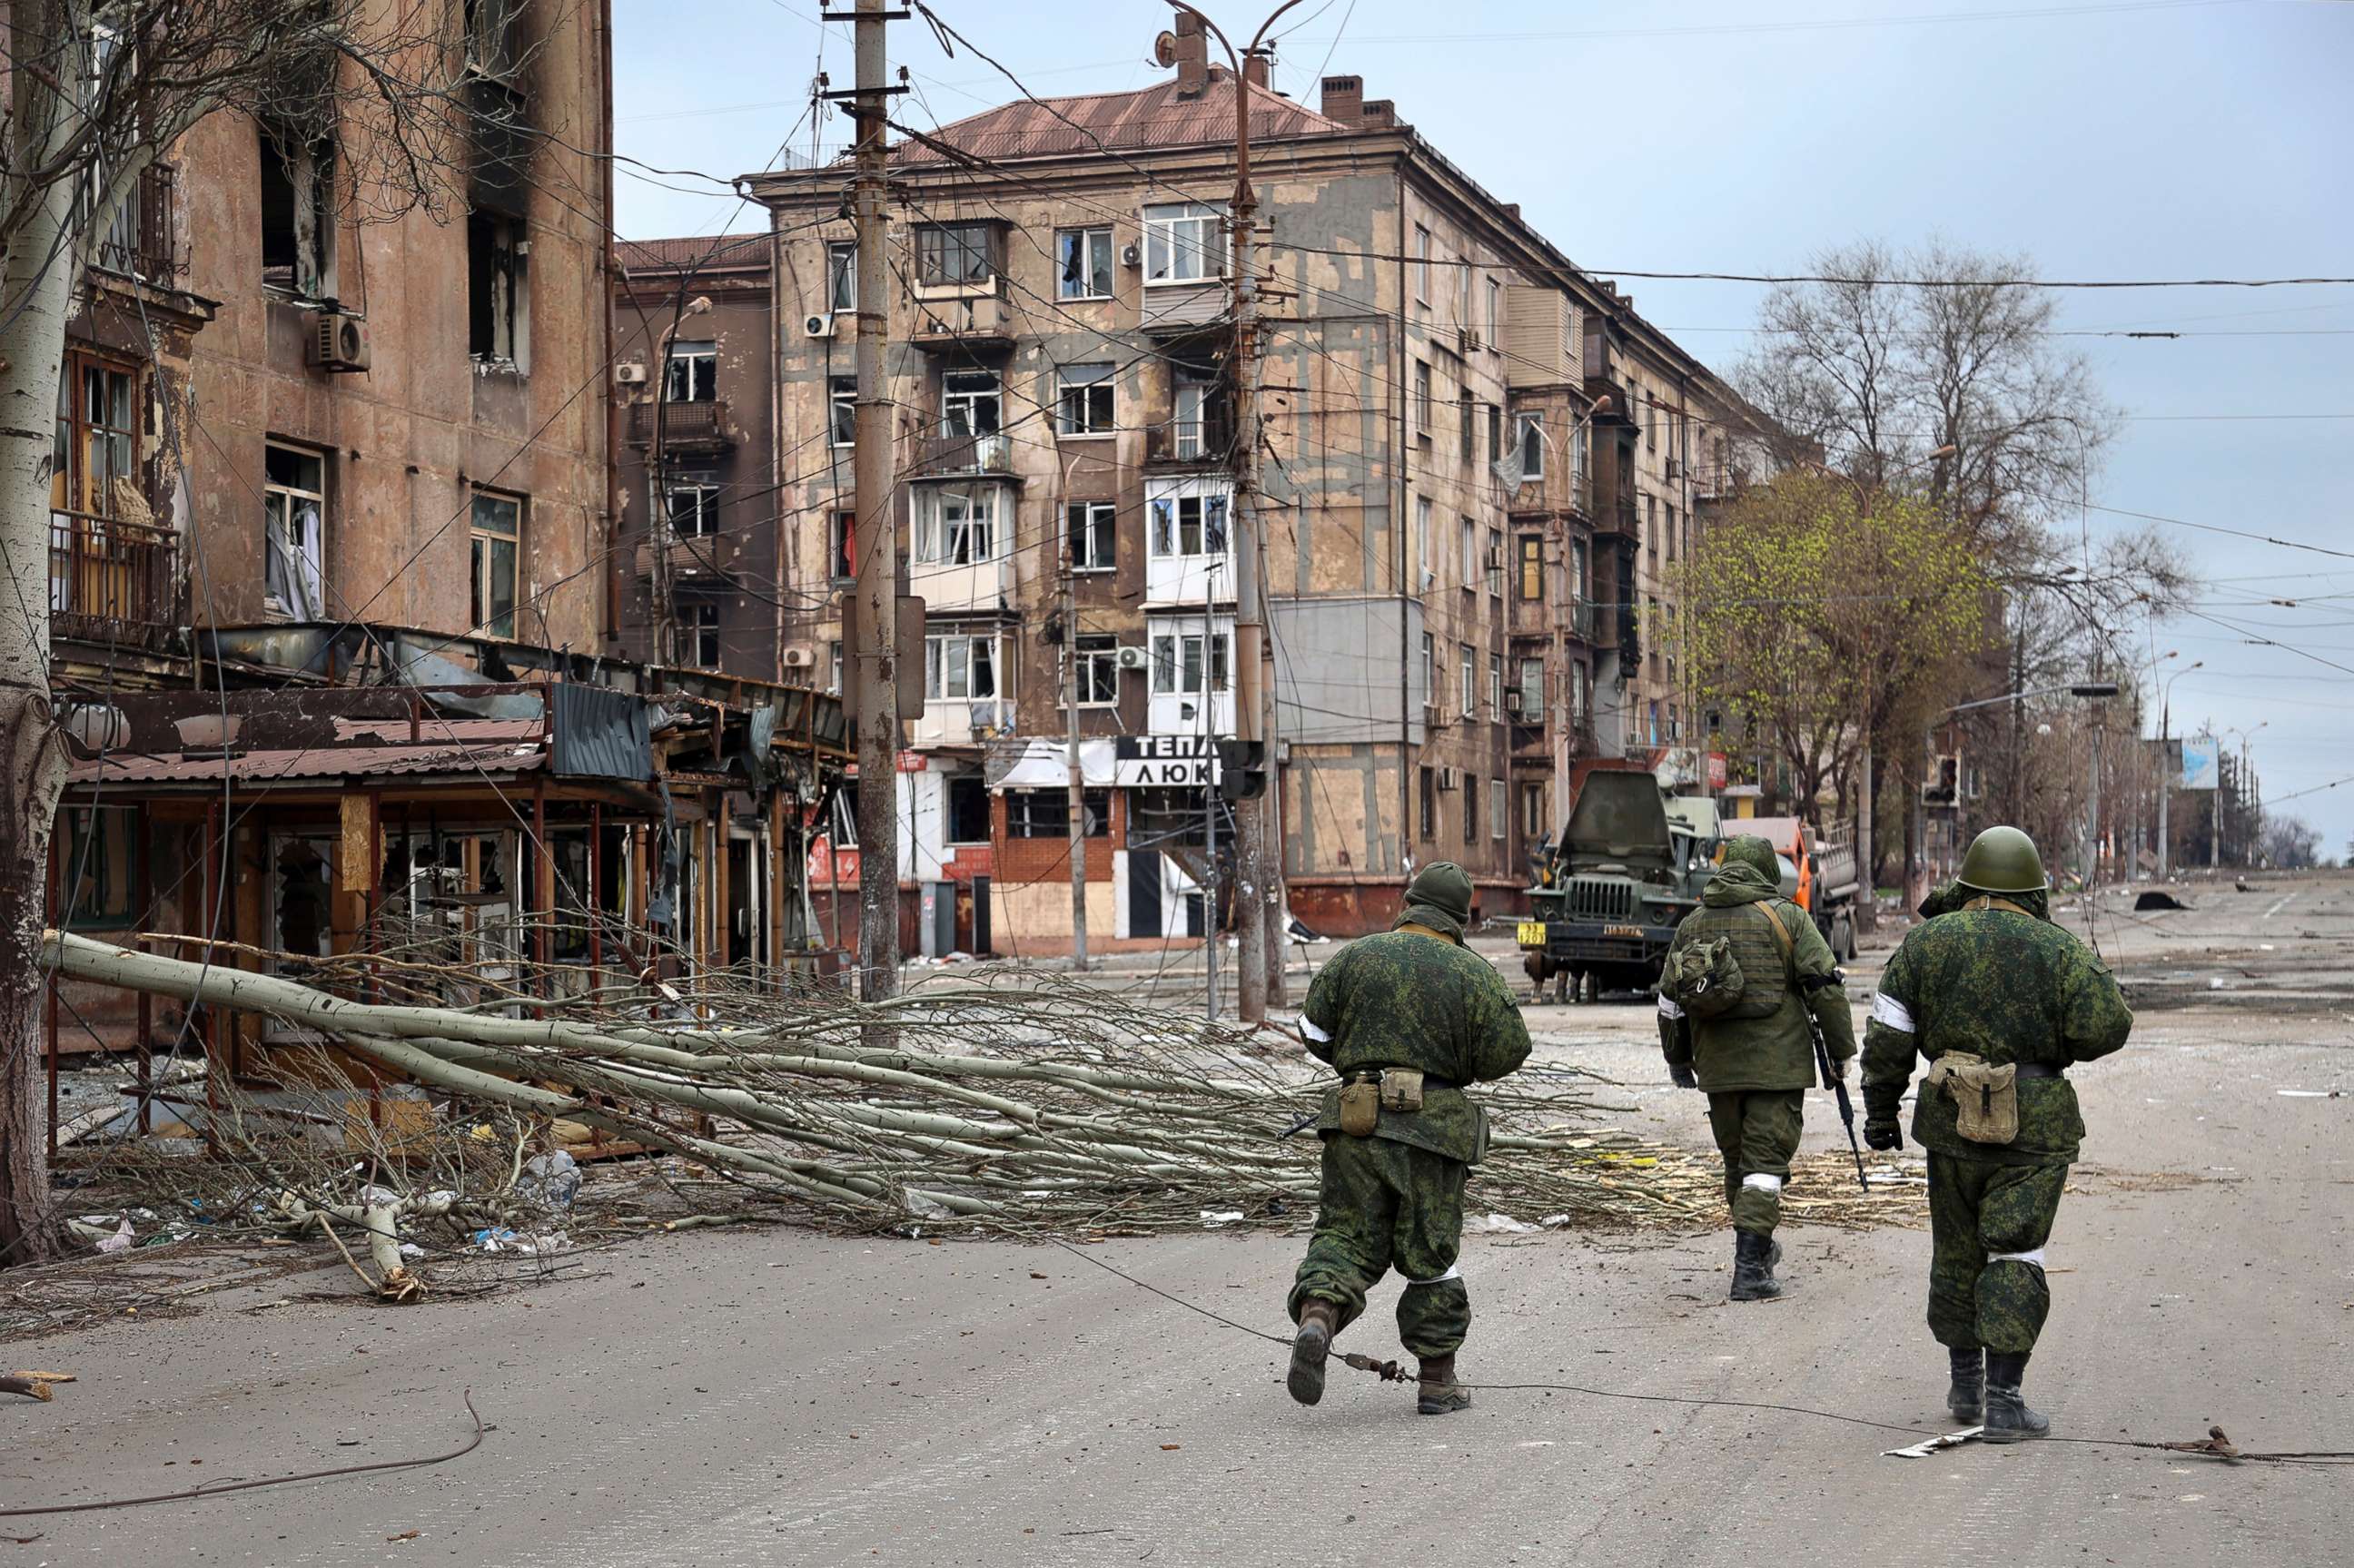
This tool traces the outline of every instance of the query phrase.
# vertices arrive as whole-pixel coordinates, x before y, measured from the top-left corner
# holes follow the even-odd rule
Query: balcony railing
[[[143,172],[117,211],[97,249],[97,264],[101,269],[158,283],[171,283],[185,275],[187,261],[177,246],[175,227],[176,171],[167,164],[152,164]]]
[[[1233,457],[1234,429],[1229,420],[1220,419],[1173,420],[1147,427],[1145,461],[1148,466],[1163,467],[1194,466],[1222,469],[1230,465]]]
[[[172,530],[78,514],[52,512],[49,554],[49,603],[53,635],[64,639],[160,647],[179,624],[178,537]]]
[[[722,555],[720,539],[716,535],[672,535],[668,541],[668,570],[673,581],[708,581],[717,576]],[[659,544],[652,538],[640,541],[636,550],[636,576],[649,580],[655,576]]]
[[[666,451],[723,449],[734,445],[728,419],[728,404],[723,399],[702,401],[661,401],[637,404],[631,407],[629,440],[639,445],[652,445],[658,427]]]
[[[976,435],[929,435],[920,438],[907,476],[912,480],[949,478],[974,475],[998,475],[1013,476],[1012,437],[1003,431]]]

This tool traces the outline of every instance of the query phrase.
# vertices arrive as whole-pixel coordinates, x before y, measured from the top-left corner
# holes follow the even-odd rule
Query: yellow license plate
[[[1543,922],[1522,921],[1518,924],[1518,944],[1524,947],[1541,947],[1546,944],[1546,927]]]
[[[1606,938],[1640,938],[1644,935],[1642,927],[1632,925],[1610,925],[1604,927],[1603,934]]]

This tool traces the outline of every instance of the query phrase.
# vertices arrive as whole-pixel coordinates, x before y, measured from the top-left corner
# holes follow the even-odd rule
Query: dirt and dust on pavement
[[[1464,1249],[1476,1319],[1460,1373],[1483,1387],[1468,1414],[1417,1419],[1410,1392],[1339,1369],[1320,1407],[1295,1406],[1281,1388],[1283,1301],[1301,1238],[1214,1230],[1084,1246],[823,1236],[789,1226],[699,1231],[615,1247],[543,1289],[394,1309],[293,1298],[284,1280],[222,1289],[199,1314],[48,1334],[0,1358],[80,1372],[53,1404],[1,1406],[0,1507],[80,1501],[449,1450],[469,1435],[464,1390],[494,1430],[453,1463],[118,1511],[0,1520],[0,1563],[480,1564],[1296,1564],[1320,1561],[1709,1566],[1802,1555],[1896,1563],[2341,1563],[2354,1521],[2354,1469],[2288,1469],[2118,1448],[2048,1444],[1890,1459],[1905,1429],[1943,1430],[1943,1357],[1923,1325],[1924,1231],[1789,1228],[1782,1301],[1726,1305],[1726,1237],[1473,1232]],[[2097,937],[2139,1012],[2127,1050],[2075,1075],[2091,1131],[2048,1254],[2054,1309],[2028,1383],[2065,1436],[2175,1441],[2220,1426],[2252,1450],[2354,1449],[2354,878],[2315,875],[2179,888],[2185,910],[2137,915],[2123,894],[2061,914]],[[1702,1101],[1665,1085],[1649,1010],[1634,1001],[1526,1010],[1541,1054],[1618,1077],[1629,1126],[1701,1144]],[[1395,1356],[1391,1282],[1341,1345]],[[1844,1147],[1827,1097],[1809,1096],[1807,1149]],[[1098,1261],[1231,1320],[1231,1327],[1137,1287]],[[1850,988],[1865,1007],[1876,963],[1867,952]]]

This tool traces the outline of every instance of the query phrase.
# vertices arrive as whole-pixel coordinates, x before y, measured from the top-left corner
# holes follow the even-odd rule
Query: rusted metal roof
[[[770,236],[764,231],[746,234],[709,237],[667,238],[642,240],[616,240],[616,262],[625,270],[662,270],[766,267]]]
[[[1115,149],[1147,149],[1233,143],[1236,118],[1232,73],[1214,67],[1207,88],[1197,97],[1180,97],[1175,77],[1135,91],[1012,102],[953,122],[932,133],[934,139],[978,158],[998,160]],[[1347,132],[1350,128],[1263,87],[1250,87],[1250,132],[1254,143]],[[940,151],[909,141],[894,150],[895,161],[914,165],[950,161]]]
[[[337,742],[374,741],[390,745],[433,743],[449,745],[539,741],[545,732],[541,719],[455,719],[429,715],[419,721],[415,742],[411,738],[409,720],[399,718],[360,718],[336,717],[333,721]]]
[[[468,777],[530,772],[546,766],[546,752],[535,744],[496,743],[461,745],[343,746],[250,751],[231,756],[111,756],[75,765],[69,778],[69,788],[136,785],[218,783],[224,779],[245,784],[460,772]]]

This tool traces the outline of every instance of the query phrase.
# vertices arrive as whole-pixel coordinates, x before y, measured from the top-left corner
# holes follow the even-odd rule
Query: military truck
[[[1529,976],[1541,992],[1549,980],[1565,980],[1580,999],[1597,999],[1604,990],[1648,989],[1655,984],[1677,925],[1696,906],[1719,850],[1720,827],[1710,801],[1666,797],[1652,772],[1629,768],[1591,770],[1579,786],[1570,816],[1529,894],[1530,916],[1518,923],[1517,936]]]

